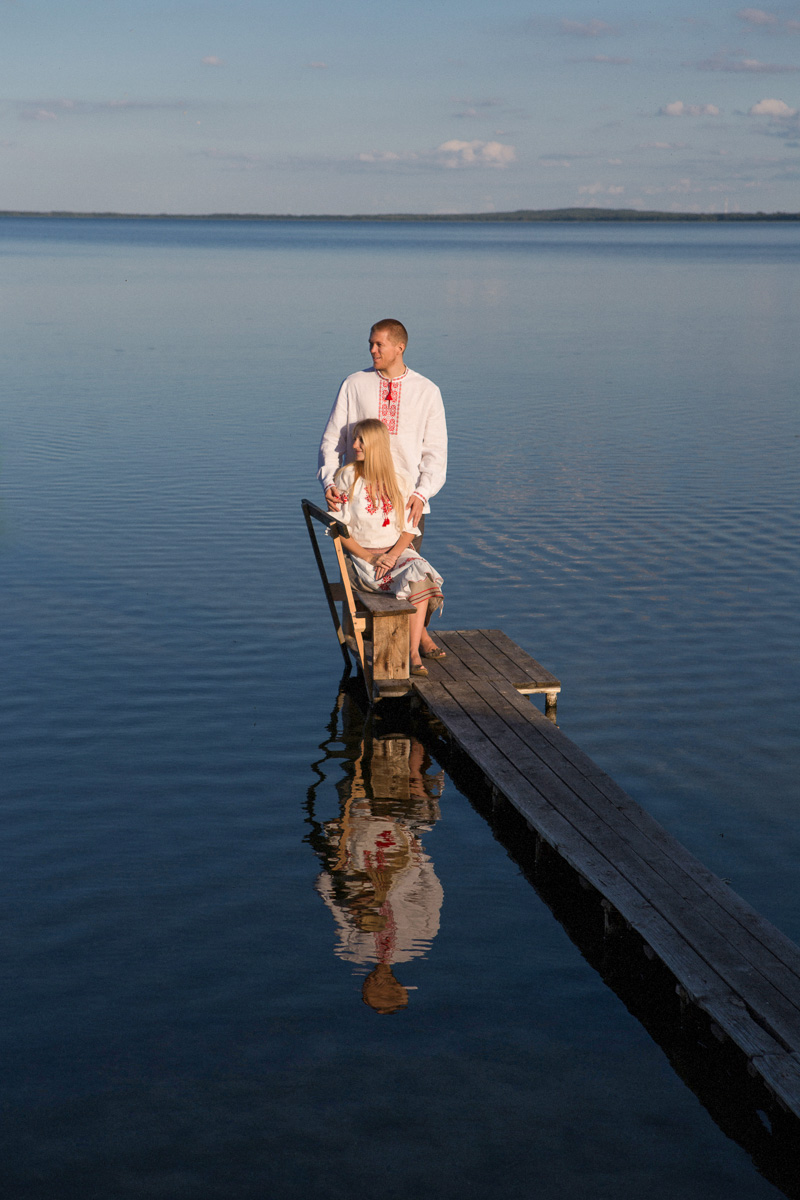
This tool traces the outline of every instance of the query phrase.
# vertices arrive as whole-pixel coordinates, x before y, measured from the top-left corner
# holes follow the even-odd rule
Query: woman
[[[414,484],[394,469],[388,430],[380,420],[368,419],[358,423],[353,430],[354,459],[337,470],[334,483],[343,497],[343,505],[337,517],[349,527],[352,536],[341,543],[350,556],[358,587],[364,590],[388,592],[411,602],[416,608],[409,622],[411,675],[428,675],[421,658],[437,659],[446,657],[425,629],[429,616],[443,604],[442,579],[430,564],[411,547],[412,539],[420,532],[407,518],[407,504]]]

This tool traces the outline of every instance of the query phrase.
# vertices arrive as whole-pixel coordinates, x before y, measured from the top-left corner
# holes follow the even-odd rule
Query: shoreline
[[[100,220],[240,221],[260,222],[277,221],[318,222],[387,222],[488,223],[577,222],[676,223],[787,222],[800,221],[800,213],[674,213],[631,209],[568,208],[552,210],[518,210],[510,212],[463,214],[297,214],[211,213],[207,214],[103,212],[0,210],[0,218]]]

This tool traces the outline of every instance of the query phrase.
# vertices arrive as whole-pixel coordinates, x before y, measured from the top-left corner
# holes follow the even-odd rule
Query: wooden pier
[[[761,1080],[779,1108],[800,1119],[800,949],[753,909],[650,816],[521,693],[543,691],[558,682],[499,630],[443,632],[435,635],[447,651],[447,659],[428,663],[430,677],[413,681],[414,691],[488,782],[495,795],[510,802],[540,839],[549,845],[599,895],[609,937],[617,926],[637,933],[647,956],[657,956],[674,977],[676,990],[683,1003],[706,1013],[712,1033],[721,1041],[730,1040],[746,1058],[748,1072]]]

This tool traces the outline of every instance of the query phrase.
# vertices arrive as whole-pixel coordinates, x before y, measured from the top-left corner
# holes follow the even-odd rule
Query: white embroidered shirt
[[[331,486],[335,472],[342,463],[353,458],[352,429],[358,421],[368,418],[380,418],[389,430],[393,458],[396,468],[412,481],[412,490],[424,500],[424,512],[430,511],[428,502],[445,483],[447,460],[447,434],[444,408],[439,388],[424,376],[408,368],[402,377],[388,381],[372,367],[349,376],[342,384],[330,414],[320,445],[318,478],[324,490]]]

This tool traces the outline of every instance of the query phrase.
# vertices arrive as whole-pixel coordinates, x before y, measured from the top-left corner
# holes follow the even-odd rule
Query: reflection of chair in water
[[[338,934],[335,955],[360,966],[375,965],[363,985],[363,1000],[378,1012],[394,1012],[408,1004],[408,992],[394,977],[392,966],[425,955],[438,930],[443,890],[419,837],[437,821],[444,773],[429,774],[430,760],[421,743],[407,734],[372,738],[359,724],[357,740],[350,738],[346,778],[339,782],[340,816],[320,823],[311,809],[311,844],[324,866],[315,887],[335,919]],[[347,696],[341,706],[346,743],[348,722],[354,716]]]

